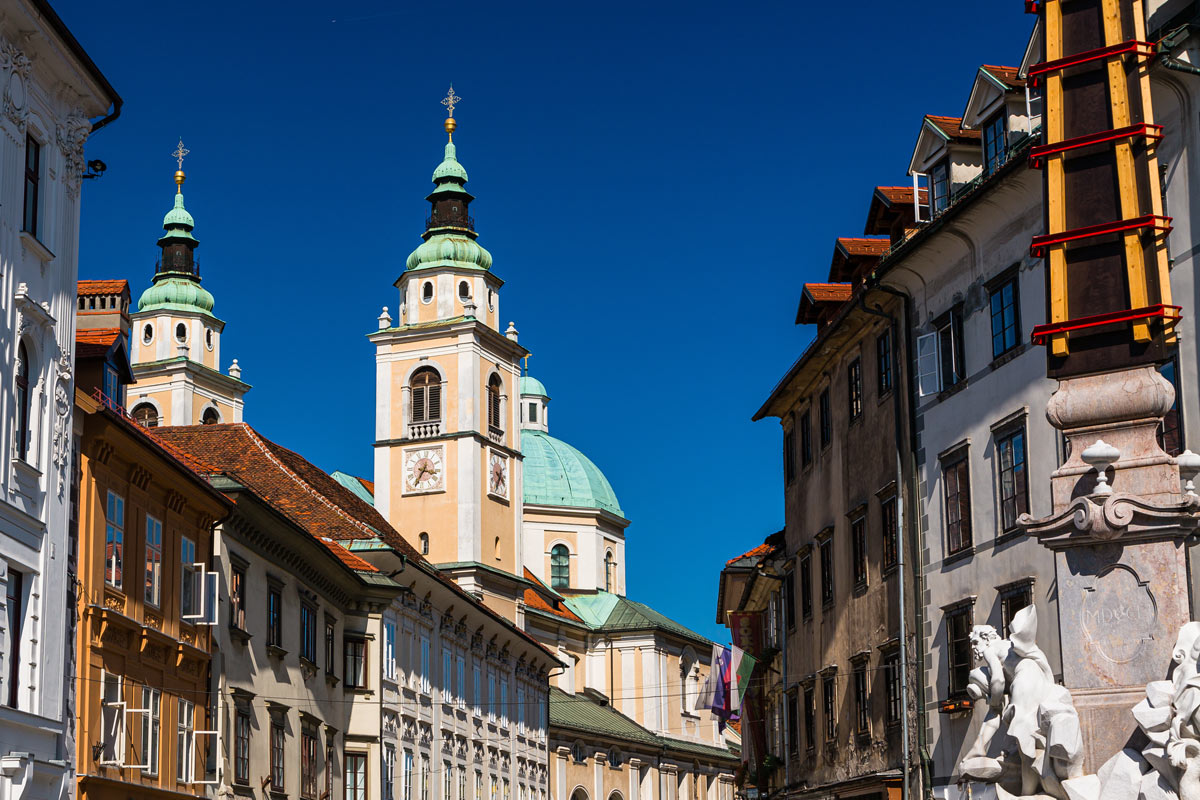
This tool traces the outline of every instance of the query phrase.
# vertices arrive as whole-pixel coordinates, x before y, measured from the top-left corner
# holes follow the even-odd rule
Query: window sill
[[[373,690],[365,687],[357,686],[353,686],[348,684],[343,687],[344,692],[364,696],[370,696],[374,694]]]
[[[1026,351],[1028,344],[1022,343],[1015,346],[1009,350],[993,358],[990,364],[990,369],[993,371],[1016,359]]]
[[[289,652],[277,645],[269,644],[266,648],[267,654],[272,657],[279,659],[283,659]]]
[[[885,390],[879,393],[877,400],[878,405],[882,405],[888,401],[892,398],[893,389],[890,387]]]
[[[969,546],[963,549],[945,557],[942,562],[942,566],[947,566],[958,562],[967,560],[973,557],[975,551],[973,546]]]
[[[1024,531],[1019,527],[1015,527],[1003,532],[994,539],[994,546],[998,546],[1023,537]]]
[[[853,595],[857,597],[861,596],[867,592],[868,584],[865,579],[856,583],[853,588]]]
[[[253,637],[250,633],[241,628],[232,626],[229,628],[230,638],[244,644],[250,642]]]
[[[25,459],[18,457],[14,457],[12,462],[15,470],[24,478],[33,481],[40,481],[44,474],[36,466]]]
[[[332,688],[336,687],[340,681],[338,677],[332,673],[327,672],[325,675],[325,680],[328,686]]]
[[[881,571],[881,576],[886,579],[893,575],[898,571],[898,563],[892,561],[892,563],[885,565]]]
[[[968,383],[965,377],[950,388],[939,391],[936,397],[939,402],[944,400],[960,392],[965,389]]]
[[[48,263],[55,259],[55,254],[48,249],[34,234],[28,231],[22,230],[20,236],[23,246],[35,255],[38,259],[44,263]]]

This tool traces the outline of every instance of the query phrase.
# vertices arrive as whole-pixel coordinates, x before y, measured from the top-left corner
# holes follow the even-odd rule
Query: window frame
[[[836,583],[835,579],[836,559],[833,547],[833,530],[828,528],[818,541],[818,558],[820,570],[820,595],[822,608],[832,607],[836,598]]]
[[[1180,409],[1181,386],[1178,351],[1165,362],[1158,366],[1158,372],[1171,383],[1175,391],[1173,403],[1157,426],[1156,437],[1160,447],[1171,456],[1178,456],[1183,450],[1186,441],[1184,419]],[[1171,424],[1168,428],[1168,420]]]
[[[811,430],[811,419],[810,410],[806,408],[800,415],[799,421],[800,433],[800,441],[801,467],[805,468],[811,465],[813,460],[813,452]]]
[[[246,566],[231,559],[230,566],[229,601],[229,624],[231,629],[246,633]]]
[[[931,219],[944,212],[950,206],[951,184],[949,158],[945,158],[931,166],[928,171],[927,184],[928,204]],[[942,187],[939,192],[939,183]]]
[[[806,622],[813,618],[813,605],[812,555],[811,548],[806,548],[799,557],[801,608],[801,619]]]
[[[195,778],[195,722],[196,704],[183,698],[178,698],[176,724],[177,731],[176,744],[176,782],[191,784]]]
[[[409,380],[410,396],[410,423],[438,423],[442,421],[443,411],[442,382],[440,374],[431,365],[416,369]]]
[[[829,392],[829,387],[822,389],[818,397],[818,408],[820,445],[822,449],[829,446],[832,440],[832,423]]]
[[[854,591],[860,592],[866,589],[869,581],[868,548],[868,521],[865,509],[864,509],[850,519],[851,546],[852,554],[852,574],[854,582]]]
[[[881,400],[892,390],[894,377],[892,346],[892,328],[887,328],[876,337],[877,387],[878,395]]]
[[[15,396],[17,415],[14,433],[16,446],[16,457],[23,462],[29,463],[32,444],[33,395],[30,385],[30,379],[32,370],[28,347],[23,340],[19,340],[17,347],[17,368],[15,372]]]
[[[345,800],[365,800],[369,795],[369,780],[368,757],[367,752],[347,750],[344,754],[344,773],[345,777],[343,791]]]
[[[551,583],[551,588],[556,590],[570,587],[570,550],[568,546],[560,542],[552,546],[550,551]],[[564,575],[557,574],[560,569],[565,571]],[[561,559],[561,563],[556,563],[556,558]]]
[[[23,161],[23,195],[21,231],[31,235],[40,242],[41,238],[41,188],[43,164],[41,159],[43,144],[27,131],[25,151]]]
[[[252,724],[251,712],[249,708],[239,705],[235,711],[234,781],[237,785],[249,785],[250,776],[250,759],[252,732]]]
[[[267,625],[267,646],[282,649],[283,587],[269,582],[268,589],[268,600],[266,609]]]
[[[902,700],[900,688],[900,658],[899,647],[888,650],[883,655],[881,661],[881,667],[885,683],[885,726],[891,728],[899,725],[901,721],[901,706]]]
[[[7,628],[5,640],[6,657],[5,672],[7,682],[6,703],[10,708],[18,709],[21,683],[21,655],[25,623],[27,600],[25,594],[25,573],[9,564],[7,568],[6,591],[6,608]]]
[[[855,705],[855,734],[861,736],[869,736],[871,732],[871,706],[870,683],[868,675],[868,658],[864,657],[852,661],[852,687]]]
[[[105,585],[123,591],[124,558],[125,498],[113,491],[107,490],[105,548]],[[119,523],[114,521],[114,517],[119,517]]]
[[[962,306],[957,304],[934,322],[936,337],[938,380],[939,392],[946,392],[964,385],[967,379],[965,359],[965,347]]]
[[[850,423],[854,423],[862,416],[864,405],[863,397],[864,393],[861,358],[857,356],[849,362],[847,369],[848,393],[848,407]]]
[[[805,749],[808,754],[815,752],[817,739],[816,734],[816,713],[815,682],[810,680],[802,688],[802,700],[804,719],[803,726],[805,734]]]
[[[837,735],[836,675],[832,672],[827,672],[821,675],[822,699],[822,713],[825,742],[830,743],[836,742]]]
[[[795,453],[795,434],[793,430],[785,430],[783,437],[783,469],[785,486],[789,486],[794,483],[796,476]]]
[[[1017,521],[1022,513],[1029,513],[1028,446],[1023,416],[1018,422],[996,430],[992,435],[995,446],[998,512],[998,520],[1001,537],[1014,534],[1020,531]]]
[[[1035,597],[1033,591],[1035,581],[1033,577],[1028,577],[997,587],[997,593],[1001,615],[1001,638],[1008,638],[1012,619],[1019,610],[1029,606],[1035,605]],[[1018,601],[1022,599],[1026,602],[1020,605],[1014,605],[1014,601]]]
[[[345,688],[350,689],[364,690],[369,688],[368,642],[365,638],[358,636],[344,636],[343,647],[344,674],[343,679]]]
[[[272,719],[270,730],[271,737],[269,751],[269,785],[272,793],[281,793],[285,791],[286,781],[286,729],[283,721],[279,719]]]
[[[299,656],[303,660],[314,666],[316,665],[317,647],[317,609],[314,604],[302,601],[300,605],[299,621],[300,625],[300,633]]]
[[[300,741],[301,758],[300,771],[300,797],[306,800],[316,800],[318,793],[319,782],[318,777],[318,766],[319,738],[316,730],[310,723],[302,723]]]
[[[880,514],[882,541],[882,568],[885,574],[896,568],[899,562],[899,549],[901,545],[899,528],[897,496],[894,492],[880,498]]]
[[[1001,108],[984,122],[980,127],[981,135],[981,144],[983,159],[983,173],[990,176],[1005,163],[1005,156],[1007,152],[1007,116],[1006,109],[1002,104]],[[997,125],[999,129],[998,139],[996,135]]]
[[[970,482],[969,448],[964,444],[940,458],[942,486],[943,513],[945,528],[946,557],[953,557],[973,552],[973,527]],[[956,506],[957,520],[952,521],[951,506]],[[954,474],[955,491],[951,492],[950,474]]]
[[[992,359],[996,361],[1020,348],[1023,343],[1021,325],[1019,267],[1014,267],[1007,270],[987,284],[988,296],[989,329],[992,343]],[[1005,321],[1005,309],[1011,309],[1011,320]]]
[[[965,697],[969,678],[969,674],[973,666],[973,658],[970,640],[970,634],[973,627],[973,615],[974,597],[943,607],[946,635],[947,689],[949,698]],[[961,620],[961,631],[956,631],[954,625]]]

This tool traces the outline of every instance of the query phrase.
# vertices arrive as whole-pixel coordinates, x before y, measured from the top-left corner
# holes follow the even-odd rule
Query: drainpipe
[[[905,528],[905,485],[900,444],[903,440],[902,395],[907,389],[907,381],[903,387],[899,383],[899,378],[906,374],[901,370],[896,354],[899,326],[895,316],[883,311],[881,307],[871,308],[865,304],[865,293],[859,297],[859,308],[865,312],[888,320],[892,344],[892,369],[898,380],[893,390],[895,450],[897,524],[897,572],[901,576],[898,588],[900,612],[899,621],[900,686],[902,713],[901,717],[902,739],[902,800],[909,800],[910,766],[909,694],[908,669],[905,542],[903,536]],[[905,294],[879,285],[877,288],[902,298],[902,309],[907,310],[908,298]]]

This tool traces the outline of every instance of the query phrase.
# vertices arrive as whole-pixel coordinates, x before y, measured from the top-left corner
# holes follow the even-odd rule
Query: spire
[[[177,187],[173,207],[163,218],[164,235],[156,241],[162,252],[153,280],[153,285],[144,292],[139,300],[139,312],[167,306],[211,314],[213,303],[212,295],[201,287],[198,266],[194,258],[194,251],[200,242],[191,234],[196,222],[185,207],[182,187],[186,179],[182,166],[184,157],[190,152],[180,139],[176,150],[170,154],[177,160],[178,169],[173,176]]]

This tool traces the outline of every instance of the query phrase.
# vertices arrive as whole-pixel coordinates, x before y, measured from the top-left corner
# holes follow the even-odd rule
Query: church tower
[[[220,339],[225,323],[213,315],[214,297],[203,288],[194,252],[199,243],[193,235],[194,219],[185,207],[182,186],[186,177],[181,165],[187,152],[181,140],[174,154],[180,166],[175,174],[177,189],[173,207],[163,219],[164,235],[156,242],[162,251],[151,286],[140,296],[137,312],[131,315],[133,372],[137,382],[127,390],[127,405],[135,419],[146,426],[205,424],[242,421],[243,397],[250,387],[240,380],[241,370],[235,358],[225,375],[220,370]]]
[[[454,106],[460,100],[452,91],[442,103],[448,107],[446,154],[432,175],[435,187],[426,199],[432,205],[421,243],[408,257],[404,271],[394,285],[400,290],[397,316],[394,320],[385,306],[377,330],[369,337],[376,347],[377,380],[375,474],[375,503],[380,512],[434,563],[443,566],[461,585],[510,618],[516,618],[516,600],[521,594],[521,463],[518,403],[519,360],[526,354],[511,323],[502,333],[499,312],[499,290],[503,282],[491,272],[492,256],[478,242],[469,208],[474,197],[464,189],[468,174],[456,156]]]

